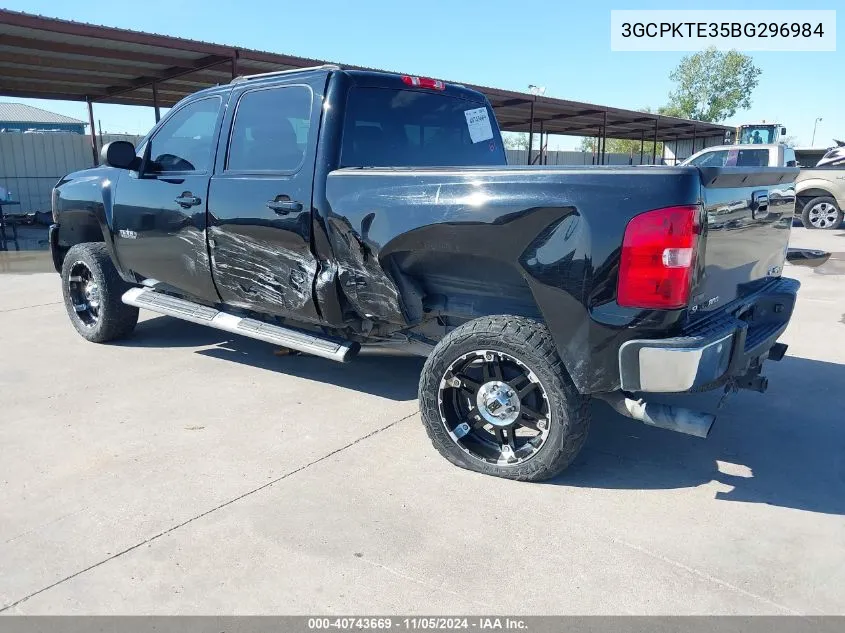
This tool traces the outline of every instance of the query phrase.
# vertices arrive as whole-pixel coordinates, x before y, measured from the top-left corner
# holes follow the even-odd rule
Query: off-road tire
[[[444,337],[431,353],[424,366],[419,385],[419,400],[422,420],[432,443],[442,456],[459,467],[486,474],[521,481],[542,481],[556,476],[570,465],[585,443],[590,423],[590,398],[578,392],[558,355],[551,334],[545,325],[529,318],[502,315],[478,318],[457,328]],[[510,465],[493,464],[473,457],[459,447],[449,434],[441,418],[438,400],[441,381],[450,364],[462,356],[477,350],[490,350],[503,352],[519,359],[529,367],[539,379],[548,396],[551,421],[548,439],[532,458],[520,464]]]
[[[810,200],[804,205],[801,217],[802,224],[806,229],[816,230],[820,229],[825,230],[837,230],[842,225],[843,219],[843,212],[833,197],[827,196],[820,196]],[[836,219],[831,226],[825,227],[818,227],[813,225],[810,220],[810,212],[812,208],[821,203],[825,203],[831,205],[837,210]]]
[[[81,336],[91,342],[102,343],[126,337],[133,331],[138,319],[139,309],[122,303],[121,297],[131,286],[120,277],[111,259],[105,243],[81,243],[70,248],[63,261],[61,275],[64,303],[71,322]],[[70,292],[69,276],[77,263],[83,263],[90,271],[97,284],[99,292],[99,306],[97,322],[93,324],[86,324],[79,316],[74,308]]]

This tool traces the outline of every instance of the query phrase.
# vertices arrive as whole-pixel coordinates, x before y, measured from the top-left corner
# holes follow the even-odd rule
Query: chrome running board
[[[160,293],[147,288],[136,287],[129,290],[122,296],[123,303],[191,322],[270,343],[316,356],[339,362],[347,362],[361,349],[358,343],[317,336],[312,333],[274,325],[250,318],[238,316],[182,299]]]

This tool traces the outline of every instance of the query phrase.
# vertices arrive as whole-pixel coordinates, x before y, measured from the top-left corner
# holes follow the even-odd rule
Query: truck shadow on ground
[[[398,401],[410,401],[417,398],[417,388],[424,358],[409,356],[359,356],[349,365],[305,355],[281,356],[274,354],[279,348],[270,344],[169,317],[161,316],[144,320],[138,324],[132,337],[118,344],[135,347],[191,347],[214,346],[195,351],[200,355],[334,385]]]
[[[767,394],[741,392],[728,398],[707,440],[644,426],[620,416],[599,400],[593,403],[593,424],[585,449],[570,468],[550,483],[561,486],[642,490],[686,488],[719,482],[721,490],[715,493],[717,500],[759,503],[829,514],[845,515],[845,419],[840,392],[845,386],[845,365],[787,356],[781,363],[768,363],[765,372],[771,380]],[[346,365],[308,356],[276,356],[272,345],[166,317],[156,317],[140,322],[133,337],[121,344],[140,347],[203,347],[196,354],[293,376],[305,378],[399,401],[414,401],[424,359],[415,357],[363,356]],[[712,410],[721,392],[700,396],[701,408]],[[693,409],[698,403],[687,402],[683,403]]]
[[[717,419],[709,438],[705,440],[647,426],[618,415],[602,402],[593,403],[594,420],[586,447],[573,465],[552,483],[562,486],[642,490],[693,487],[714,482],[723,484],[715,495],[718,500],[764,504],[835,515],[845,515],[845,420],[841,395],[845,379],[845,365],[786,356],[781,363],[768,363],[765,372],[771,380],[767,394],[741,392],[728,398]]]

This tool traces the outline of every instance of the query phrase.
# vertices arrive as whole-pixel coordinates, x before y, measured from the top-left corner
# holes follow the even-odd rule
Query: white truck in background
[[[823,167],[802,168],[796,180],[796,198],[795,215],[807,229],[836,230],[842,225],[845,206],[845,166],[827,166]],[[703,167],[782,167],[799,166],[795,149],[782,144],[769,143],[712,146],[704,149],[684,160],[679,164]]]

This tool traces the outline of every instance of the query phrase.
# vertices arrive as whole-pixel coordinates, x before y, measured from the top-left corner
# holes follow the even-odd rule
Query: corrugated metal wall
[[[92,166],[92,160],[89,135],[52,133],[48,134],[0,134],[0,185],[12,192],[14,200],[20,200],[20,212],[49,211],[51,190],[57,181],[65,174]],[[725,140],[721,137],[698,138],[693,149],[691,140],[666,142],[666,163],[673,164],[706,147],[720,144]],[[591,165],[596,158],[592,153],[577,151],[550,151],[546,153],[548,165]],[[613,165],[639,164],[639,152],[633,154],[606,154],[606,164]],[[508,163],[514,165],[523,165],[527,163],[528,151],[508,149],[507,154]],[[106,134],[102,137],[104,144],[113,140],[127,140],[136,144],[140,136]],[[651,153],[646,153],[643,158],[643,164],[651,164]],[[537,157],[538,151],[534,149],[533,156]],[[658,155],[658,164],[662,158]]]
[[[47,134],[0,134],[0,185],[12,192],[12,199],[21,201],[20,207],[9,207],[8,213],[28,213],[38,211],[50,211],[52,187],[64,174],[93,166],[89,135],[52,133]],[[105,134],[102,139],[105,144],[113,140],[127,140],[134,143],[142,137],[129,135]]]

